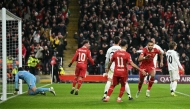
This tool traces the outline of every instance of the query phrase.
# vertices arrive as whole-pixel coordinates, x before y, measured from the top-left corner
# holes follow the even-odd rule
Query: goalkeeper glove
[[[70,67],[71,67],[72,63],[71,63],[67,66]]]

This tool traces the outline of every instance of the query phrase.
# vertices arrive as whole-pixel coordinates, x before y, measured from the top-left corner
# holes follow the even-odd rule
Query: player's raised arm
[[[138,67],[137,65],[132,62],[134,61],[131,61],[129,62],[132,67],[142,72],[143,75],[146,75],[146,72]]]

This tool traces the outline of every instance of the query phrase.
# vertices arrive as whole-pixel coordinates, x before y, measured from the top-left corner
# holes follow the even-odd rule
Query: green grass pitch
[[[178,97],[172,97],[170,94],[169,88],[169,84],[154,84],[151,91],[151,95],[149,98],[145,97],[145,93],[147,86],[148,85],[143,85],[143,88],[139,97],[140,98],[135,98],[135,95],[137,91],[137,84],[129,84],[130,86],[132,95],[134,99],[133,101],[129,101],[126,93],[123,95],[122,100],[125,101],[121,103],[117,103],[116,100],[119,92],[120,86],[120,85],[117,86],[112,94],[109,102],[102,102],[101,99],[103,95],[103,91],[104,89],[105,83],[83,83],[79,92],[79,95],[71,95],[70,92],[72,85],[73,84],[67,83],[68,84],[62,83],[58,84],[53,84],[46,87],[48,87],[53,86],[55,90],[57,95],[53,96],[51,93],[47,92],[46,96],[41,95],[31,96],[30,96],[25,93],[23,94],[10,99],[4,102],[0,102],[0,109],[190,109],[190,91],[189,84],[178,84],[177,91],[183,94],[181,94],[177,93]],[[26,92],[27,88],[25,85],[22,89]],[[44,84],[38,84],[38,86],[42,86],[46,84]]]

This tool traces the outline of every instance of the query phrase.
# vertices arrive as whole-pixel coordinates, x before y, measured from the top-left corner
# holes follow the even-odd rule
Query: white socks
[[[172,85],[172,88],[174,92],[175,92],[175,91],[177,87],[177,82],[175,80]]]
[[[130,88],[128,82],[126,82],[125,89],[126,93],[127,91],[128,97],[130,97],[131,99],[131,95]]]
[[[108,80],[105,86],[104,95],[105,98],[107,94],[106,91],[107,93],[111,84],[110,80],[109,82]]]
[[[170,89],[171,91],[175,92],[175,91],[177,87],[177,82],[175,81],[173,82],[171,82],[170,85]]]
[[[173,82],[171,82],[170,85],[170,91],[174,90],[173,89]]]

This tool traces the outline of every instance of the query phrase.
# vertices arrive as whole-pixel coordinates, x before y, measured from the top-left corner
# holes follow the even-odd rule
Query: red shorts
[[[145,69],[143,70],[149,74],[151,73],[149,72],[151,72],[156,69],[155,68],[154,66],[152,67],[141,67],[140,65],[140,69]],[[144,77],[141,71],[140,74],[139,72],[140,77]]]
[[[86,74],[87,68],[86,64],[84,67],[84,64],[77,64],[76,67],[75,72],[75,76],[79,76],[84,78]]]
[[[113,76],[112,81],[112,85],[116,86],[116,84],[117,86],[120,82],[122,86],[125,86],[126,80],[127,82],[127,77]]]

